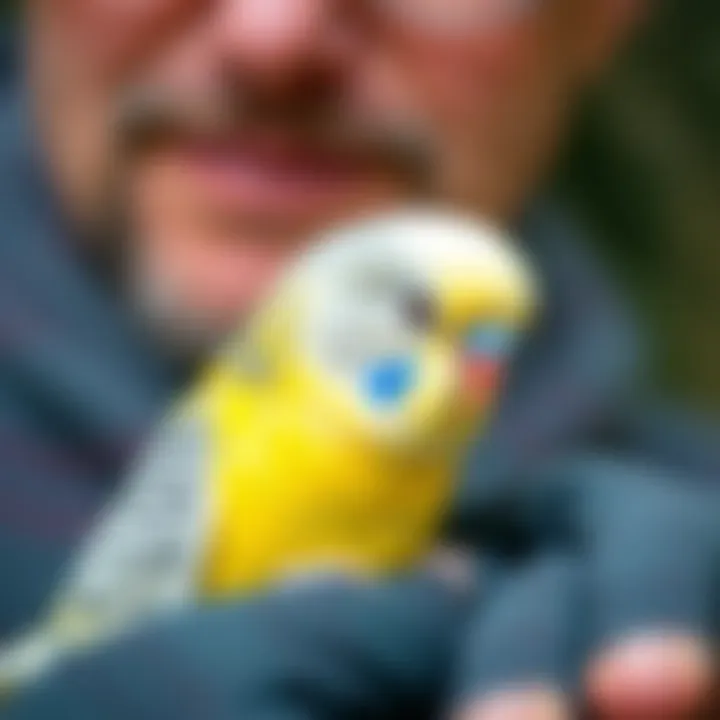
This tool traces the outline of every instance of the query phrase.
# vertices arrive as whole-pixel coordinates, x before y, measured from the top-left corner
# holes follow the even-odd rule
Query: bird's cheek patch
[[[491,398],[501,384],[504,366],[495,359],[472,354],[468,354],[461,360],[460,381],[462,395],[474,403],[481,404]]]
[[[415,387],[417,382],[417,364],[414,358],[410,356],[398,356],[374,359],[370,361],[361,372],[361,394],[373,408],[388,410],[397,409],[407,398]]]

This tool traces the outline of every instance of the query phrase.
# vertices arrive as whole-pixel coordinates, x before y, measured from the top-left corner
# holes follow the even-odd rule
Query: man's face
[[[206,330],[222,332],[249,305],[291,254],[316,232],[333,223],[376,211],[404,200],[429,199],[468,207],[505,220],[519,209],[551,151],[569,104],[610,43],[606,8],[628,0],[228,0],[67,0],[52,3],[30,2],[31,55],[43,136],[61,189],[76,213],[90,216],[120,204],[131,229],[130,253],[140,292],[165,319],[192,318]]]

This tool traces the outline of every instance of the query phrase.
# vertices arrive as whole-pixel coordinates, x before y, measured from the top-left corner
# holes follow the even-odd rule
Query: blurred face
[[[427,199],[469,207],[501,220],[518,211],[546,163],[567,115],[568,105],[601,63],[625,24],[627,0],[107,0],[30,1],[31,66],[42,138],[60,191],[72,213],[85,222],[122,221],[128,229],[127,249],[136,296],[165,326],[184,321],[210,337],[225,331],[257,296],[289,257],[318,231],[335,222],[368,214],[407,199]]]

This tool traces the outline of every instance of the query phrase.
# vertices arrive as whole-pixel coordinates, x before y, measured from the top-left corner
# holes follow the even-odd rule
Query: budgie
[[[479,221],[435,211],[409,209],[332,231],[292,264],[238,334],[230,339],[187,395],[181,398],[81,547],[45,618],[0,651],[0,687],[11,688],[33,679],[69,653],[82,651],[161,612],[266,591],[301,578],[332,573],[370,580],[420,563],[433,549],[452,494],[457,469],[472,437],[480,433],[491,415],[508,364],[538,305],[536,279],[513,240],[497,229]]]

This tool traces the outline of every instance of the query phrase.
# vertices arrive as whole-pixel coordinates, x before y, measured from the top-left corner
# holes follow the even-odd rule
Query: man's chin
[[[214,250],[208,247],[199,247],[193,251],[187,246],[180,248],[166,263],[156,264],[153,271],[146,265],[143,271],[133,271],[130,292],[133,309],[147,330],[152,342],[160,346],[161,351],[172,356],[194,359],[207,355],[241,326],[257,305],[271,289],[278,275],[290,260],[296,250],[288,246],[269,244],[255,247],[248,245]]]

